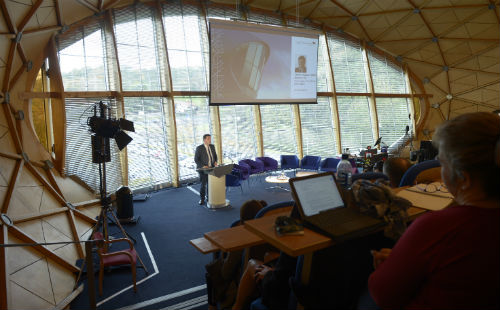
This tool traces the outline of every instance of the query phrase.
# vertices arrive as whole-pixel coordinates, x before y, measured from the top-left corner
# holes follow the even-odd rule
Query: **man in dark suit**
[[[196,148],[194,160],[198,169],[203,168],[209,168],[217,166],[217,156],[216,152],[215,147],[211,142],[211,135],[206,133],[203,137],[203,143]],[[209,176],[202,171],[198,171],[200,178],[201,183],[200,194],[200,199],[199,204],[201,205],[205,204],[205,200],[207,189],[208,177]]]

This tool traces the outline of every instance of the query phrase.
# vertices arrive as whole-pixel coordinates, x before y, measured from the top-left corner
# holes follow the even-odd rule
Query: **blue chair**
[[[263,163],[259,161],[255,161],[251,159],[244,159],[239,161],[239,165],[241,165],[243,163],[247,164],[250,168],[250,175],[257,174],[264,172],[264,165]]]
[[[250,175],[250,168],[248,165],[244,164],[245,165],[234,164],[233,167],[231,174],[238,176],[241,181],[248,180]]]
[[[321,161],[321,157],[319,156],[318,156],[307,155],[303,157],[301,161],[301,169],[316,170],[318,170]]]
[[[440,167],[440,162],[437,160],[429,160],[414,165],[407,170],[403,176],[400,182],[399,187],[406,186],[410,186],[414,185],[417,175],[421,173],[422,171],[438,167]]]
[[[327,172],[331,171],[332,172],[336,172],[336,170],[337,166],[341,159],[339,158],[325,158],[322,162],[321,160],[320,168],[319,170]]]
[[[259,161],[263,163],[264,165],[264,170],[265,172],[277,170],[278,168],[278,161],[270,157],[256,157],[256,161]]]
[[[240,187],[240,188],[243,193],[242,186],[240,180],[241,179],[237,176],[232,174],[227,174],[226,177],[226,190],[230,187]]]
[[[353,182],[359,179],[373,180],[380,179],[389,180],[388,176],[382,173],[376,172],[368,172],[364,173],[352,175],[352,179],[351,177],[352,182]]]
[[[285,170],[286,169],[295,169],[299,168],[299,160],[297,156],[295,155],[281,155],[280,157],[281,169]]]

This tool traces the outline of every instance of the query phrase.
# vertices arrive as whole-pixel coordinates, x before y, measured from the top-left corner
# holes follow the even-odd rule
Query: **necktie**
[[[209,161],[208,166],[211,167],[212,165],[212,156],[211,152],[210,147],[208,144],[207,151],[209,159]]]

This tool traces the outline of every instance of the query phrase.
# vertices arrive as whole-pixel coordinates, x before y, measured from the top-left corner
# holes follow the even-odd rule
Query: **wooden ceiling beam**
[[[499,14],[497,10],[498,8],[498,4],[496,4],[494,0],[490,0],[490,5],[492,5],[495,7],[492,9],[496,18],[498,24],[499,23],[500,25],[500,18]]]
[[[480,85],[478,85],[472,88],[468,89],[464,91],[459,92],[452,94],[454,97],[469,93],[483,88],[494,85],[500,83],[500,79],[497,79],[497,80]]]
[[[494,109],[498,109],[498,106],[493,105],[486,103],[473,100],[457,97],[456,96],[455,100],[458,100],[473,104],[478,106],[482,106]]]
[[[54,0],[55,2],[55,8],[57,21],[59,26],[63,26],[64,24],[64,18],[62,8],[62,4],[63,0]]]
[[[0,309],[8,309],[8,307],[11,303],[10,292],[10,275],[8,259],[8,247],[0,247]],[[9,242],[7,226],[2,224],[0,227],[0,243],[7,245]]]
[[[102,11],[103,5],[104,0],[99,0],[98,2],[97,9],[100,11]]]
[[[475,4],[461,5],[443,6],[425,7],[422,8],[422,10],[450,10],[460,8],[473,8],[484,7],[485,4],[481,4],[483,3],[479,4]]]
[[[309,19],[312,14],[314,13],[317,8],[321,3],[321,0],[318,0],[316,4],[313,9],[309,12],[310,13],[306,15],[305,18]]]
[[[459,22],[452,26],[451,26],[442,33],[436,36],[438,40],[442,37],[443,37],[462,26],[471,20],[483,14],[488,10],[489,10],[488,7],[483,5],[483,9],[478,10],[470,15],[462,21]],[[421,49],[430,44],[435,43],[431,40],[426,41],[421,44],[401,54],[401,56],[405,56],[410,54]]]
[[[17,44],[15,40],[11,40],[11,44],[9,49],[8,56],[5,69],[2,91],[5,93],[9,88],[10,77],[13,63],[14,61],[14,57],[17,46]]]
[[[111,8],[119,2],[122,0],[112,0],[114,1],[110,1],[108,4],[104,5],[103,10],[107,10],[107,9]]]
[[[22,168],[24,164],[24,160],[22,159],[16,162],[9,184],[7,191],[5,195],[1,210],[1,213],[7,213],[9,205],[10,205],[11,198],[22,172]]]
[[[369,16],[380,15],[384,15],[394,13],[407,12],[411,12],[411,9],[397,9],[393,10],[390,10],[377,12],[363,13],[358,14],[358,16],[362,17]],[[366,2],[369,3],[369,1]]]
[[[351,16],[351,20],[348,21],[339,28],[342,28],[346,26],[352,19],[352,17],[355,17],[355,20],[359,25],[366,38],[369,41],[373,41],[370,36],[361,22],[359,18],[356,14],[352,12],[336,0],[331,0],[329,1],[340,8]],[[366,4],[361,7],[364,8]]]
[[[59,30],[63,28],[60,26],[47,26],[49,27],[44,27],[36,29],[27,30],[24,32],[23,33],[23,37],[27,37],[33,35],[37,35],[48,32],[54,32]]]
[[[76,0],[76,2],[89,9],[95,13],[98,13],[99,11],[96,7],[92,6],[94,5],[92,4],[86,0]]]
[[[300,3],[297,5],[290,6],[286,8],[283,8],[282,11],[288,11],[293,9],[296,10],[296,9],[308,4],[312,3],[318,0],[307,0],[307,1]]]
[[[67,208],[61,207],[60,208],[52,209],[39,212],[35,213],[26,214],[21,216],[13,217],[12,220],[14,224],[17,224],[47,217],[67,212],[68,210]]]
[[[9,13],[8,9],[6,5],[5,0],[0,0],[0,8],[4,17],[6,23],[9,30],[12,34],[16,34],[17,33],[17,29],[15,24],[13,23]]]
[[[66,206],[66,202],[64,198],[60,195],[44,177],[40,175],[40,174],[29,162],[25,164],[25,165],[30,172],[34,175],[36,179],[38,179],[49,192],[54,196],[55,200],[59,202],[62,206]]]
[[[39,252],[44,256],[52,260],[66,269],[74,273],[79,272],[79,268],[69,262],[63,258],[59,256],[54,252],[45,246],[39,245],[32,246],[32,248]],[[35,240],[30,236],[25,233],[14,225],[7,227],[10,234],[24,242],[30,244],[37,244],[36,240]]]
[[[29,11],[26,16],[25,16],[21,22],[18,27],[18,32],[23,32],[25,27],[30,20],[34,15],[43,2],[43,0],[37,0],[31,7]]]
[[[22,75],[26,70],[26,62],[24,62],[19,68],[16,72],[16,73],[10,81],[8,91],[10,92],[15,86]]]
[[[73,237],[73,241],[74,241],[78,242],[75,244],[79,258],[84,258],[85,256],[80,240],[77,228],[76,227],[76,222],[73,211],[70,209],[68,209],[67,216],[69,224]]]

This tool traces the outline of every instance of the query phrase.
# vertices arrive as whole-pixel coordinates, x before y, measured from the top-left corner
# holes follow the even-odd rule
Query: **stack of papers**
[[[450,205],[453,201],[454,196],[449,193],[440,191],[431,192],[427,192],[421,188],[425,188],[425,184],[417,185],[401,191],[397,193],[397,196],[404,198],[410,201],[416,207],[434,211],[441,210]]]

